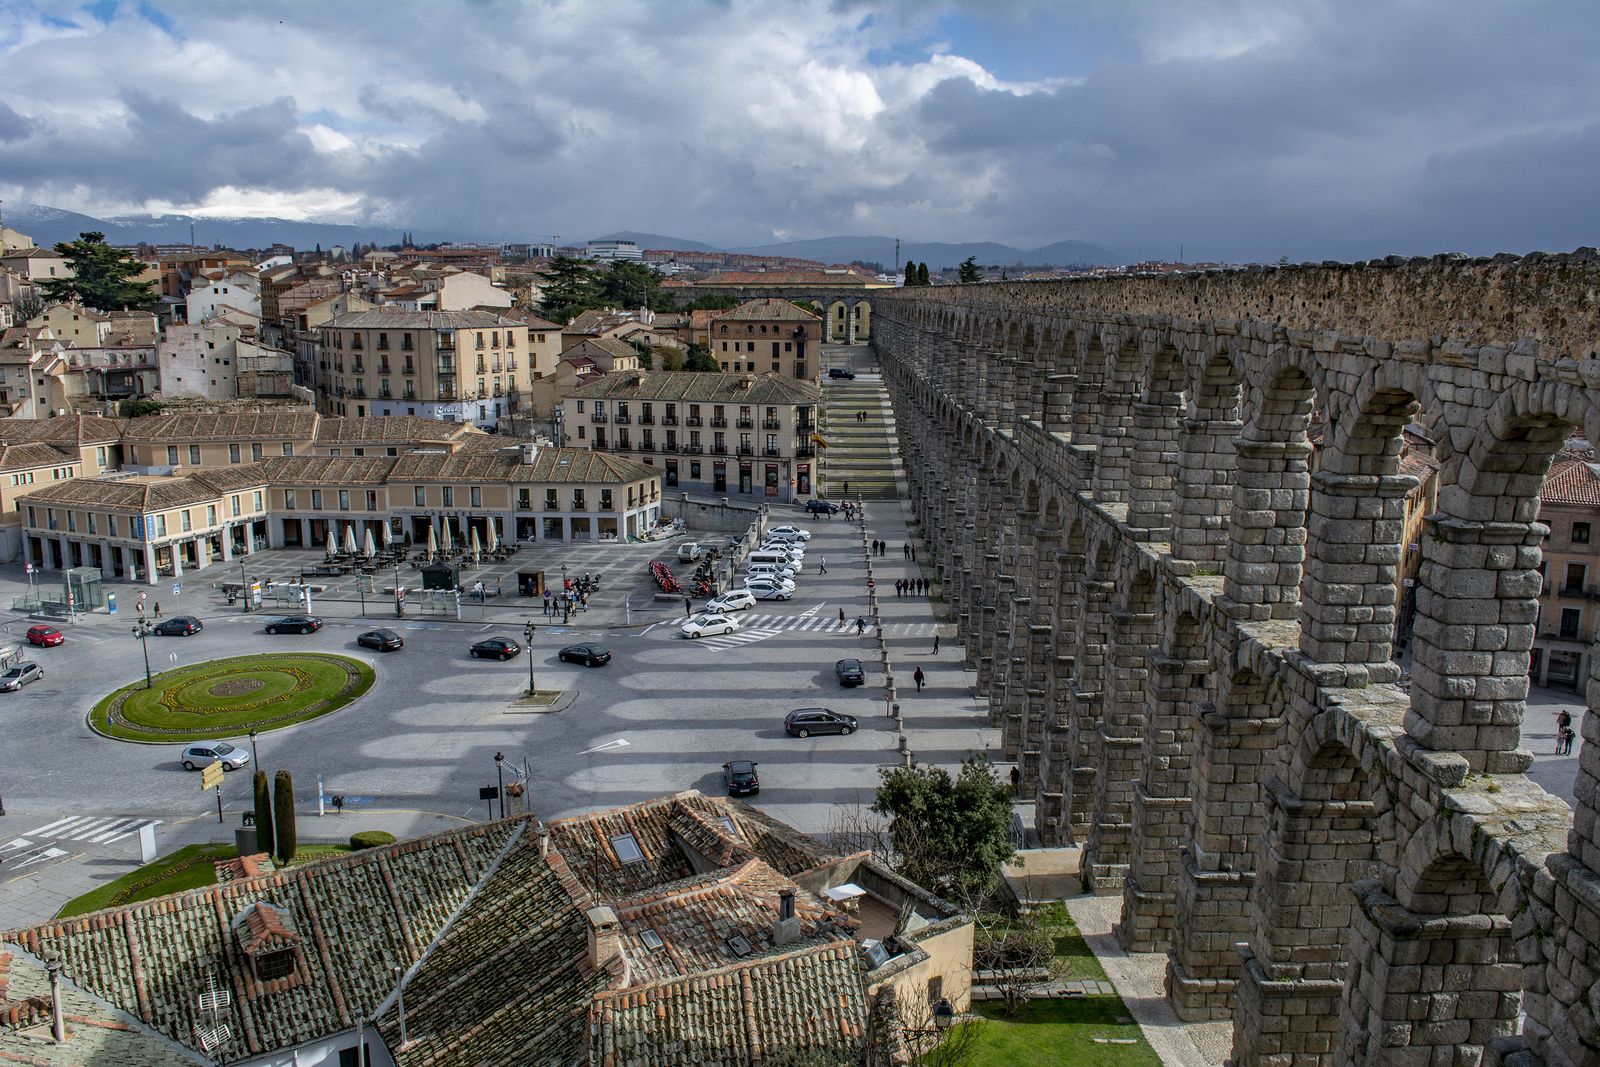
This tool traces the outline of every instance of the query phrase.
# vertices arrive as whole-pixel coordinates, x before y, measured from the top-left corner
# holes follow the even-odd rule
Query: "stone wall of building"
[[[894,401],[915,509],[1009,758],[1017,759],[1046,843],[1082,845],[1086,885],[1124,900],[1118,935],[1130,949],[1168,954],[1168,993],[1184,1018],[1233,1018],[1239,1067],[1357,1064],[1600,1064],[1600,715],[1584,716],[1577,814],[1530,782],[1521,730],[1540,583],[1539,489],[1553,453],[1574,430],[1600,440],[1600,255],[1585,250],[1566,256],[1409,259],[1145,278],[949,287],[874,294],[874,338]],[[1440,462],[1438,511],[1426,520],[1416,592],[1411,687],[1403,692],[1391,654],[1408,477],[1400,471],[1401,430],[1413,418],[1427,424]],[[1306,433],[1314,412],[1324,433],[1315,473]]]

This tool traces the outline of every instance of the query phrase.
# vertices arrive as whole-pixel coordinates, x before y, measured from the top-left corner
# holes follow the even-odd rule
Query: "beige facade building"
[[[1530,659],[1530,675],[1535,684],[1582,690],[1590,676],[1590,657],[1600,618],[1600,474],[1592,456],[1561,455],[1555,460],[1540,492],[1539,521],[1550,529],[1542,550],[1539,620]]]
[[[779,374],[802,380],[815,381],[820,375],[823,320],[818,316],[786,300],[770,298],[750,300],[714,318],[710,325],[711,351],[723,371]]]
[[[661,469],[664,489],[783,501],[811,495],[816,472],[816,414],[821,392],[815,383],[772,374],[631,371],[601,376],[567,394],[560,406],[561,442],[574,447],[624,454]]]

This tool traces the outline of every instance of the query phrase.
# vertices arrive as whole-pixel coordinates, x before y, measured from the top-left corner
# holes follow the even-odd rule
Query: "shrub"
[[[278,770],[274,783],[274,803],[277,855],[280,863],[286,864],[296,855],[297,841],[292,776],[288,770]]]
[[[378,830],[367,830],[352,834],[349,840],[350,848],[355,851],[392,844],[396,842],[397,838],[389,832]]]
[[[274,852],[275,840],[273,829],[273,811],[267,775],[264,771],[258,770],[253,774],[254,812],[258,846],[258,850],[270,855]]]

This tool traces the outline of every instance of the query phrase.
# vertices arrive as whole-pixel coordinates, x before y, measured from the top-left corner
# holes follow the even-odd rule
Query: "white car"
[[[762,546],[751,555],[762,554],[776,554],[786,559],[797,568],[802,564],[805,554],[803,550],[799,548],[798,544],[767,544]]]
[[[792,582],[795,578],[795,570],[791,567],[782,567],[770,564],[756,564],[747,569],[747,578],[768,577],[774,577]]]
[[[707,611],[721,613],[750,609],[756,602],[755,597],[746,590],[731,590],[707,601],[705,606]]]
[[[766,579],[748,579],[746,583],[747,590],[758,600],[773,600],[784,601],[790,599],[793,594],[793,584]]]
[[[809,530],[787,525],[771,528],[767,533],[768,539],[781,536],[785,538],[797,538],[802,541],[808,541],[813,536]]]
[[[717,613],[704,613],[686,621],[680,625],[680,631],[686,638],[695,639],[708,635],[731,634],[738,630],[738,625],[729,615]]]
[[[792,579],[788,579],[775,575],[759,575],[755,576],[747,576],[744,583],[746,589],[759,596],[758,586],[769,585],[777,587],[788,593],[795,592],[796,584]]]

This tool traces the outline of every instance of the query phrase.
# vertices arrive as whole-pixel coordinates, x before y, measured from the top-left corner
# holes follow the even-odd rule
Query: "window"
[[[184,509],[180,514],[180,527],[182,532],[188,532],[192,530],[192,518],[189,509]]]
[[[1565,608],[1561,611],[1559,637],[1563,639],[1574,640],[1578,637],[1581,620],[1581,609],[1571,608]]]
[[[239,517],[241,514],[241,503],[239,495],[234,495],[230,497],[231,509],[231,513],[233,517]]]
[[[611,489],[602,489],[600,495],[600,510],[604,511],[608,511],[612,510],[613,504],[613,497]]]
[[[167,534],[167,517],[163,514],[155,515],[155,537],[165,537]]]
[[[202,461],[201,458],[201,450],[199,445],[192,444],[188,446],[189,464],[192,466],[200,466]]]
[[[177,466],[179,462],[177,446],[167,446],[167,464],[170,466]]]
[[[76,513],[70,510],[66,512],[67,528],[68,532],[76,532],[77,527],[76,518]],[[188,529],[187,523],[188,513],[184,513],[186,522],[185,529]]]
[[[260,461],[263,457],[263,445],[258,442],[252,442],[251,447],[252,461]]]
[[[321,510],[323,505],[322,498],[322,491],[319,489],[313,489],[311,492],[311,505],[313,510]]]
[[[286,510],[293,510],[297,509],[297,497],[296,490],[287,488],[284,492],[284,506]]]
[[[582,489],[573,489],[573,510],[581,511],[585,509],[585,491]]]
[[[425,486],[414,486],[414,505],[418,507],[425,506],[426,499],[425,494]]]
[[[481,487],[474,486],[469,489],[470,497],[470,506],[475,508],[482,507]]]
[[[207,522],[208,526],[214,526],[217,522],[217,509],[215,505],[207,505]]]
[[[241,450],[239,444],[235,443],[229,444],[229,462],[235,464],[241,462]]]
[[[293,455],[292,443],[288,442],[283,442],[281,448],[282,455],[287,456]]]
[[[576,410],[578,414],[582,414],[584,411],[584,401],[580,399],[576,401]]]
[[[96,514],[92,512],[87,514],[87,532],[90,534],[97,534],[97,529]]]
[[[558,491],[554,489],[547,489],[545,499],[545,510],[559,510]]]
[[[107,527],[108,525],[108,534],[113,537],[118,536],[118,522],[115,514],[108,517]]]
[[[253,507],[256,512],[262,511],[264,502],[262,490],[253,492]]]
[[[441,490],[442,494],[442,506],[447,507],[453,506],[453,486],[443,486]]]
[[[1589,523],[1585,522],[1574,522],[1572,526],[1571,535],[1571,542],[1575,544],[1586,544],[1590,542],[1590,534],[1591,528]]]
[[[622,863],[627,864],[642,862],[645,857],[633,835],[629,833],[613,837],[609,840],[617,857]]]
[[[518,488],[517,509],[522,510],[531,510],[531,492],[526,488]]]
[[[1567,566],[1566,574],[1562,590],[1563,594],[1569,591],[1581,594],[1585,581],[1587,568],[1585,564],[1572,563]]]
[[[377,492],[374,490],[369,490],[365,492],[365,505],[367,511],[376,511],[378,506],[377,499]]]
[[[261,981],[268,981],[288,977],[295,972],[295,954],[293,950],[282,950],[273,952],[266,952],[255,956],[253,960],[256,978]]]
[[[339,1067],[370,1067],[372,1062],[370,1048],[366,1043],[359,1049],[354,1047],[339,1050]]]
[[[338,492],[338,505],[340,510],[345,511],[349,510],[350,506],[350,497],[349,490],[341,488]]]
[[[104,467],[107,462],[107,450],[105,446],[98,446],[96,450],[97,465]],[[0,381],[3,381],[3,376],[0,376]]]
[[[658,933],[652,929],[648,928],[644,928],[640,934],[641,941],[648,950],[655,951],[660,951],[664,946],[664,942]]]

